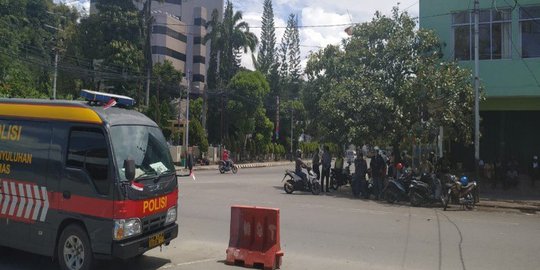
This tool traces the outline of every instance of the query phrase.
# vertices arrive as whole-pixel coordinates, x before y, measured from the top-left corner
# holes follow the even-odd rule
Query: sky
[[[340,25],[354,23],[362,23],[370,20],[376,11],[380,11],[384,14],[390,14],[392,7],[399,4],[400,10],[405,10],[413,16],[418,16],[419,10],[418,0],[272,0],[275,18],[276,34],[276,42],[280,44],[285,28],[287,19],[290,13],[298,16],[300,26]],[[330,44],[338,44],[348,35],[344,32],[345,26],[337,26],[333,27],[306,27],[300,28],[300,44],[302,64],[304,67],[310,53]],[[243,11],[243,19],[251,26],[250,30],[260,37],[261,20],[264,0],[231,0],[235,10]],[[60,2],[89,10],[89,0],[54,0]],[[245,55],[242,59],[242,65],[253,70],[251,55]]]
[[[354,23],[362,23],[370,20],[376,11],[380,11],[384,14],[390,14],[392,7],[399,4],[400,10],[405,10],[413,16],[418,16],[419,10],[418,0],[333,0],[272,0],[275,18],[276,34],[276,41],[279,45],[285,28],[277,28],[286,26],[287,17],[292,13],[299,17],[299,26],[340,25]],[[343,30],[348,26],[336,26],[334,27],[305,27],[299,29],[300,33],[301,57],[303,67],[307,61],[307,58],[312,51],[316,51],[330,44],[339,44],[347,35]],[[264,0],[232,0],[234,8],[243,12],[243,19],[253,27],[250,30],[260,37],[260,31],[261,21]],[[251,57],[243,57],[242,61],[242,65],[251,69],[253,66]]]

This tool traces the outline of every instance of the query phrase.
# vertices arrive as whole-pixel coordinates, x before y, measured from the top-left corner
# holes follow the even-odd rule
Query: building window
[[[166,3],[180,5],[182,4],[182,0],[165,0],[164,2]]]
[[[196,63],[205,64],[205,58],[204,56],[196,55],[194,56],[193,57],[193,63],[196,64]]]
[[[202,37],[200,36],[195,36],[194,39],[194,44],[197,45],[202,44]]]
[[[490,59],[504,59],[511,58],[512,41],[511,38],[511,9],[499,9],[497,10],[484,10],[480,11],[479,26],[479,57],[481,60]],[[454,57],[459,60],[470,60],[474,59],[474,14],[469,11],[464,11],[452,14],[452,26],[454,33]]]
[[[176,59],[184,62],[186,61],[186,57],[185,54],[179,52],[166,47],[158,46],[152,46],[152,54],[156,54],[165,55]]]
[[[207,23],[205,19],[201,18],[195,18],[194,20],[194,24],[197,26],[206,26],[206,22]]]
[[[187,40],[187,39],[186,35],[183,34],[167,27],[166,26],[156,25],[155,25],[154,24],[152,33],[155,34],[161,34],[166,35],[173,38],[181,41],[185,43]]]
[[[193,74],[192,77],[192,81],[195,82],[199,82],[204,83],[205,81],[205,76],[201,74]]]
[[[527,58],[540,57],[540,6],[532,6],[530,7],[524,7],[520,8],[520,15],[522,46],[522,57]]]

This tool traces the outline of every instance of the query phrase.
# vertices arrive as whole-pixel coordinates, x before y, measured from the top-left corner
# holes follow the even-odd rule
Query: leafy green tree
[[[287,25],[282,41],[280,49],[280,76],[286,80],[291,82],[295,82],[299,81],[302,74],[301,71],[300,60],[299,37],[298,23],[298,19],[295,14],[290,14],[288,20]]]
[[[137,91],[144,79],[145,56],[143,49],[145,40],[144,23],[144,18],[133,2],[120,0],[96,0],[96,7],[100,11],[82,19],[80,23],[79,40],[84,59],[94,59],[91,64],[91,68],[97,71],[92,79],[94,88],[98,90],[101,85],[113,86],[112,92],[140,98]]]
[[[227,1],[222,21],[220,22],[217,15],[217,11],[212,13],[211,20],[207,23],[211,28],[210,32],[204,37],[204,42],[212,41],[212,49],[219,58],[219,66],[217,70],[217,79],[211,79],[217,82],[223,81],[223,85],[227,84],[240,68],[240,61],[239,56],[241,52],[247,53],[249,50],[254,51],[258,42],[257,37],[253,33],[249,31],[249,24],[242,20],[243,16],[241,11],[234,12],[233,5],[230,1]],[[210,65],[217,65],[215,62]]]
[[[391,16],[383,16],[378,11],[372,21],[355,26],[352,37],[344,42],[344,51],[334,46],[330,46],[319,52],[311,55],[306,70],[309,79],[308,88],[313,96],[315,107],[307,110],[312,113],[318,110],[318,126],[320,134],[326,134],[326,138],[341,145],[350,142],[383,142],[391,144],[398,149],[403,139],[409,136],[415,136],[428,141],[432,140],[439,125],[449,129],[454,138],[466,141],[470,140],[471,134],[472,108],[473,96],[470,71],[460,68],[455,62],[444,62],[441,58],[440,42],[434,33],[428,30],[417,29],[414,19],[394,8]],[[410,134],[414,131],[418,134]]]
[[[54,50],[65,50],[64,42],[68,33],[57,29],[73,26],[78,18],[78,13],[74,10],[62,5],[55,5],[51,0],[26,0],[24,1],[0,1],[0,95],[10,97],[31,97],[40,98],[52,96],[52,79]]]
[[[259,48],[257,60],[257,68],[263,75],[267,76],[271,74],[271,69],[275,68],[276,52],[276,42],[275,29],[274,16],[272,4],[272,0],[265,0],[262,18],[262,23],[260,43]]]
[[[189,133],[189,144],[198,146],[200,151],[204,153],[208,151],[209,144],[206,135],[202,126],[199,120],[195,119],[191,119],[193,120],[190,120]]]
[[[231,124],[231,134],[229,134],[233,139],[242,142],[244,151],[245,149],[248,134],[253,134],[255,130],[257,117],[264,118],[261,114],[264,114],[263,101],[265,97],[269,92],[269,87],[268,83],[264,77],[260,72],[242,71],[235,75],[227,87],[231,90],[230,96],[230,100],[227,108],[231,118],[235,120]],[[270,136],[271,139],[271,134],[265,134]]]
[[[151,89],[155,89],[160,101],[171,101],[171,100],[179,97],[181,92],[180,83],[182,79],[182,73],[174,68],[169,60],[165,60],[164,62],[159,62],[154,65],[152,71],[153,73],[152,78]]]
[[[219,108],[223,107],[224,111],[213,110],[209,110],[208,119],[208,125],[214,134],[212,141],[220,143],[222,138],[221,133],[226,134],[222,137],[227,137],[229,133],[229,115],[228,108],[229,92],[225,86],[228,85],[231,79],[240,69],[240,60],[239,56],[241,52],[247,53],[249,50],[254,51],[257,44],[257,38],[249,29],[248,23],[242,21],[242,12],[238,11],[234,12],[233,6],[231,2],[227,1],[222,22],[218,17],[218,12],[214,9],[210,20],[207,24],[210,30],[204,38],[205,43],[211,40],[211,51],[208,75],[209,88],[223,93],[223,96],[217,96],[208,103],[212,106]],[[220,128],[223,122],[223,131],[214,132],[217,127]],[[227,139],[228,143],[230,146],[232,142]]]

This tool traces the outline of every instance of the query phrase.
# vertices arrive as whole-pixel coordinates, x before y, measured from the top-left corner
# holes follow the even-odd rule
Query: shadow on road
[[[33,269],[48,270],[55,270],[59,269],[59,265],[55,262],[53,262],[51,258],[4,247],[0,247],[0,269],[5,270],[29,270]],[[94,269],[107,270],[119,269],[142,270],[147,270],[157,269],[171,262],[170,260],[161,258],[143,255],[143,256],[129,260],[110,260],[96,261]]]

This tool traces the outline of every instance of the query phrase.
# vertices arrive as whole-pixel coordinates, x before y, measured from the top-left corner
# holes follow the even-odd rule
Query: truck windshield
[[[121,180],[126,180],[123,165],[125,160],[130,159],[135,161],[136,170],[135,179],[157,176],[167,173],[173,173],[175,170],[166,141],[159,128],[155,127],[141,126],[114,126],[110,128],[115,158],[118,168],[118,173]]]

